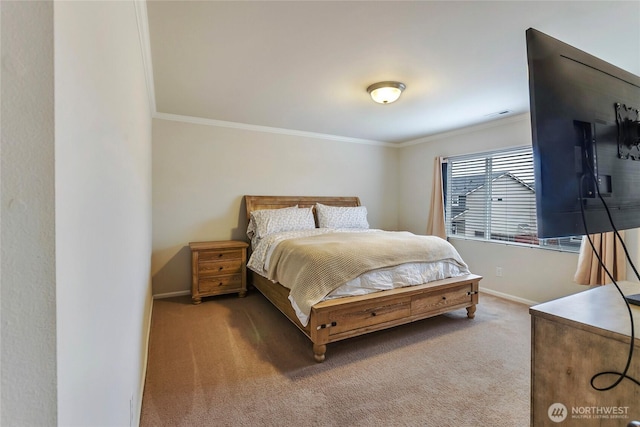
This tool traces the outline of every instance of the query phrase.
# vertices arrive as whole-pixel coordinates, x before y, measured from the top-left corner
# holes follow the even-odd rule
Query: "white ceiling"
[[[281,2],[269,1],[148,1],[147,5],[157,112],[241,124],[316,133],[372,141],[399,143],[497,119],[496,113],[507,110],[513,115],[527,112],[529,108],[525,30],[532,27],[640,76],[640,1],[613,2],[569,1],[560,2],[480,1],[287,1]],[[398,102],[387,105],[375,104],[365,91],[369,84],[384,80],[398,80],[408,86]]]

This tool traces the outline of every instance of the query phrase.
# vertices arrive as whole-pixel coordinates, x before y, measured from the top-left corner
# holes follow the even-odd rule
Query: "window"
[[[445,214],[447,235],[501,242],[539,246],[544,248],[575,252],[579,252],[581,237],[573,237],[550,239],[537,239],[537,229],[533,156],[531,146],[493,152],[447,158],[445,180]]]

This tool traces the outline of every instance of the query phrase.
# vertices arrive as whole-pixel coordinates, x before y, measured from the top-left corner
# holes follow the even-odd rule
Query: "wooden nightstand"
[[[238,292],[240,297],[244,297],[247,291],[246,278],[246,256],[248,243],[240,241],[212,241],[208,242],[193,242],[189,243],[192,255],[192,300],[195,305],[201,303],[202,297]]]

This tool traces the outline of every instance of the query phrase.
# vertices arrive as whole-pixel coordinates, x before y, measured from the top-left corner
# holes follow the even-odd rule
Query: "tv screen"
[[[574,236],[612,231],[613,227],[603,201],[609,209],[613,223],[618,230],[640,227],[640,77],[615,66],[534,29],[527,29],[526,34],[531,117],[538,230],[538,238]]]

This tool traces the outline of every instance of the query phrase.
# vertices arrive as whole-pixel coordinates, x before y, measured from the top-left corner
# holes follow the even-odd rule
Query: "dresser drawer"
[[[427,294],[414,297],[412,301],[412,306],[411,310],[413,315],[424,313],[443,311],[447,311],[450,306],[461,304],[470,303],[472,299],[471,291],[473,291],[471,283],[455,287],[436,291]]]
[[[243,264],[241,259],[232,259],[225,261],[201,261],[198,266],[198,273],[200,278],[210,277],[213,276],[220,275],[237,274],[242,272],[242,268]]]
[[[205,250],[199,251],[199,258],[200,262],[207,261],[221,261],[225,260],[236,259],[241,260],[243,256],[243,249],[225,249],[227,250],[219,249],[213,250]]]
[[[208,293],[212,292],[219,293],[217,292],[223,293],[226,291],[239,291],[243,286],[242,274],[237,274],[235,275],[229,275],[206,278],[201,278],[198,283],[198,289],[200,293]]]

